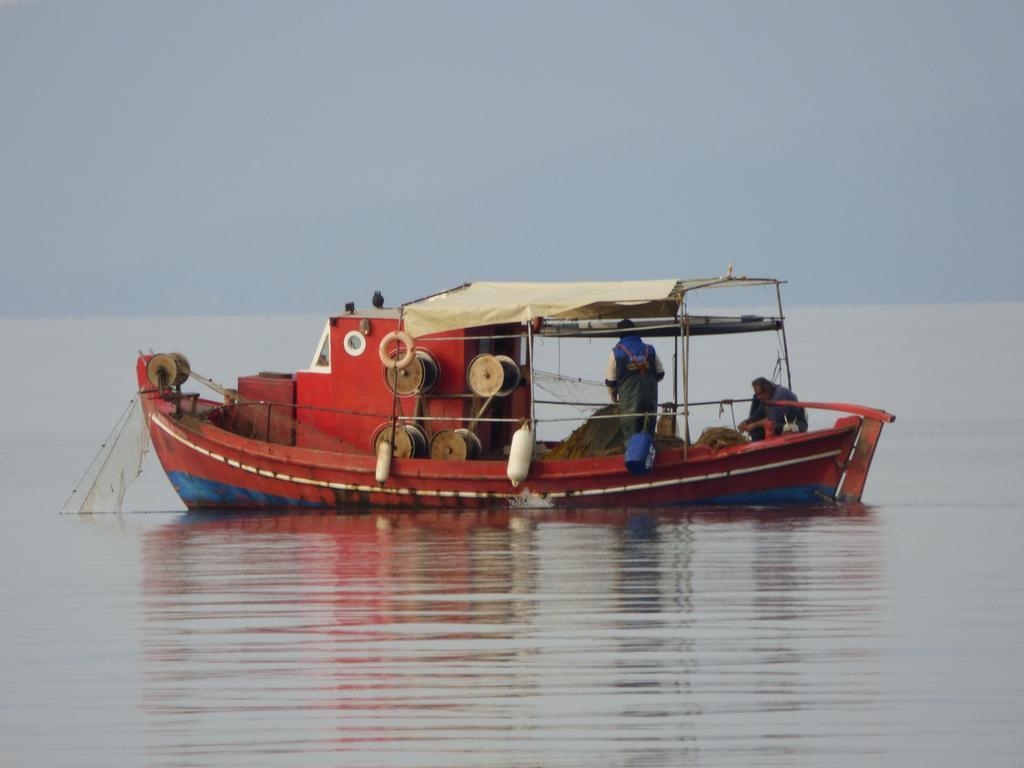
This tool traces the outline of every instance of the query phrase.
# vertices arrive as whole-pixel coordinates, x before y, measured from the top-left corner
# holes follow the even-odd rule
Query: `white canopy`
[[[559,319],[604,319],[676,317],[683,293],[694,288],[733,285],[760,285],[777,284],[777,280],[726,277],[697,280],[668,279],[641,281],[541,283],[525,282],[474,282],[403,306],[405,329],[415,337],[462,328],[505,323],[527,322],[536,317]]]

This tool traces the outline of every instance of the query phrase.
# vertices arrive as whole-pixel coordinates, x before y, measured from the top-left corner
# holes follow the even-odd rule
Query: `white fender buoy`
[[[379,485],[384,485],[389,478],[393,447],[389,440],[383,440],[378,444],[375,478]]]
[[[528,476],[533,455],[535,442],[534,434],[529,422],[525,422],[513,435],[510,448],[507,469],[507,476],[515,488]]]

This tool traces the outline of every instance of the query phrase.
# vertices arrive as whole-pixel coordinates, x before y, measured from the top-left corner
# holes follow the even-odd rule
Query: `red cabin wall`
[[[295,435],[294,428],[296,391],[295,376],[288,374],[270,374],[263,373],[259,375],[238,377],[239,404],[235,410],[235,430],[240,434],[256,439],[287,445],[295,445]]]
[[[296,376],[297,429],[296,445],[331,450],[347,449],[369,452],[375,429],[390,420],[394,396],[386,382],[378,350],[384,335],[399,328],[397,318],[370,318],[344,315],[330,320],[330,346],[331,364],[329,372],[299,371]],[[440,375],[437,386],[421,400],[420,414],[438,418],[420,422],[429,434],[441,430],[467,427],[465,419],[474,416],[481,403],[471,396],[466,381],[466,370],[470,361],[483,350],[506,355],[519,361],[520,339],[457,339],[463,332],[454,331],[416,339],[417,347],[429,351],[439,363]],[[495,398],[487,415],[492,417],[525,418],[529,415],[529,391],[526,385],[507,398]],[[476,428],[486,453],[500,454],[509,443],[516,425],[482,423]],[[365,350],[359,355],[351,354],[344,349],[344,337],[351,331],[358,331],[361,322],[368,322]],[[399,415],[414,416],[417,408],[417,396],[398,397],[397,408]],[[519,328],[473,329],[473,333],[483,335],[515,333]]]

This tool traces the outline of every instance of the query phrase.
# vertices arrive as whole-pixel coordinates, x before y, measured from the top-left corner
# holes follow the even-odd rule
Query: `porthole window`
[[[344,338],[344,348],[347,353],[353,356],[360,356],[365,350],[367,345],[365,337],[358,331],[354,330],[347,333]]]

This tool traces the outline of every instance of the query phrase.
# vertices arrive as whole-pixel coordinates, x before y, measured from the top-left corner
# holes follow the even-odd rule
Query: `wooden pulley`
[[[427,439],[424,431],[418,424],[408,423],[394,426],[394,442],[392,456],[399,459],[421,457],[427,454]],[[384,422],[375,430],[372,440],[372,447],[374,454],[379,456],[381,443],[390,441],[392,434],[392,423]]]
[[[175,360],[177,364],[178,375],[175,377],[174,386],[181,386],[189,377],[191,373],[191,369],[190,364],[187,358],[184,354],[177,352],[173,352],[169,353]]]
[[[437,460],[454,460],[459,461],[477,459],[480,455],[482,448],[479,438],[473,433],[464,429],[457,430],[443,430],[435,433],[430,442],[430,458]]]
[[[510,394],[521,381],[521,372],[516,362],[507,356],[482,353],[473,358],[467,369],[467,382],[470,389],[473,393],[481,397],[504,397]]]
[[[440,379],[440,366],[437,360],[428,350],[417,348],[412,363],[403,368],[393,368],[385,366],[383,370],[386,384],[393,391],[402,396],[425,394],[429,393],[436,385]]]
[[[188,379],[191,371],[187,358],[181,353],[155,353],[147,363],[146,371],[148,380],[155,388],[165,388],[178,387]]]

